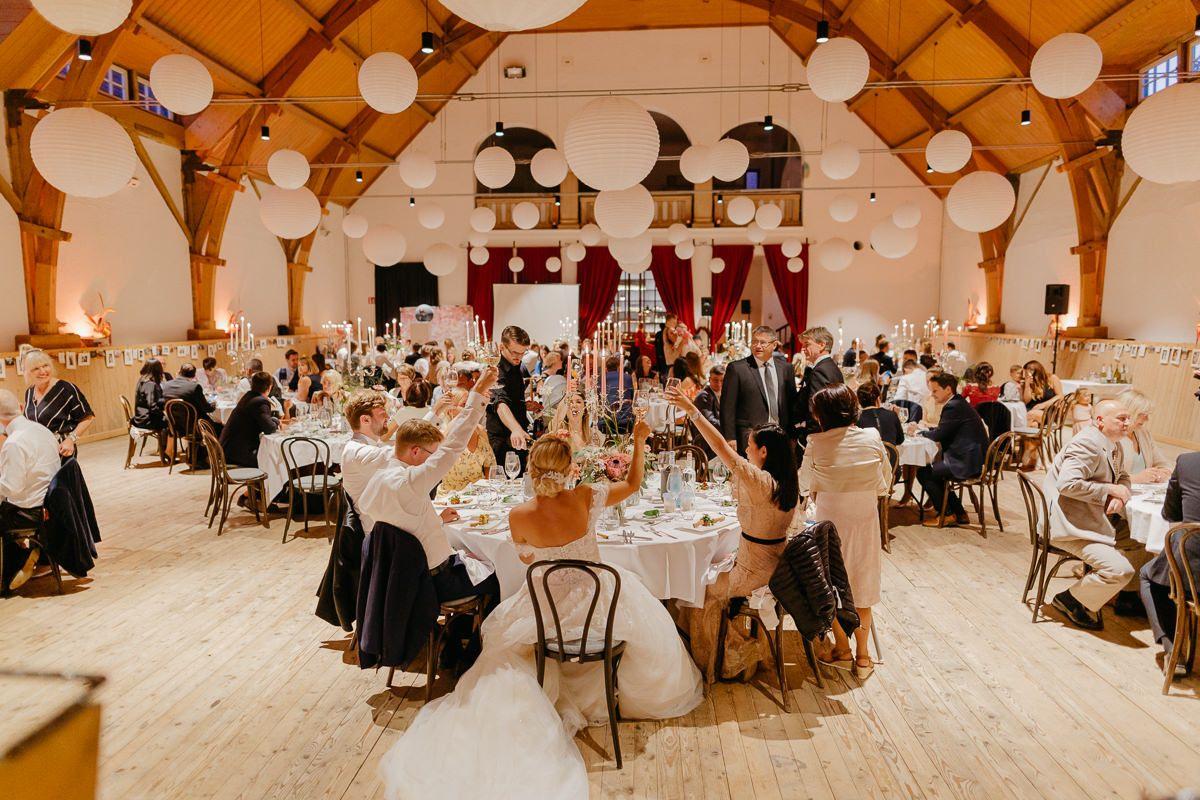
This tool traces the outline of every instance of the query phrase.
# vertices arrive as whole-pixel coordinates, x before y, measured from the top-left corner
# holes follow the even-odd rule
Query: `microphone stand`
[[[1057,374],[1057,364],[1059,339],[1060,333],[1059,314],[1053,315],[1054,325],[1054,338],[1052,360],[1052,374]]]

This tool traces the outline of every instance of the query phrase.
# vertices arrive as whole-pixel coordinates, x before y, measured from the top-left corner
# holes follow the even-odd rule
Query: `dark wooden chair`
[[[472,636],[476,635],[482,625],[487,598],[480,596],[473,596],[440,603],[439,617],[436,623],[430,630],[426,650],[426,670],[425,701],[427,703],[433,698],[433,690],[445,635],[453,620],[462,616],[472,616]],[[393,688],[394,667],[389,668],[386,684],[387,688]]]
[[[197,421],[196,437],[207,454],[208,450],[205,437],[205,433],[217,440],[215,429],[210,421],[206,419],[201,419]],[[208,500],[206,504],[205,517],[208,518],[212,505],[216,502],[218,477],[216,470],[211,468],[211,460],[210,462],[210,484]]]
[[[969,479],[947,479],[938,518],[938,527],[944,527],[950,493],[956,494],[961,502],[964,491],[968,494],[979,519],[981,536],[987,538],[985,500],[989,494],[993,504],[993,512],[1003,532],[995,491],[999,478],[1012,447],[1013,439],[1012,434],[1006,434],[997,438],[988,446],[980,475]]]
[[[343,491],[341,474],[333,474],[333,460],[328,442],[321,439],[299,436],[284,439],[281,447],[288,476],[288,507],[282,541],[286,543],[288,531],[294,516],[296,497],[300,498],[304,517],[304,531],[308,532],[308,497],[320,496],[322,500],[322,516],[326,529],[330,531],[331,517],[331,506],[337,509],[331,520],[336,524],[341,512]],[[313,455],[310,460],[303,460],[303,455]],[[311,452],[305,453],[306,447]]]
[[[1079,557],[1054,545],[1050,537],[1048,513],[1048,505],[1041,487],[1024,472],[1017,474],[1025,506],[1032,551],[1030,565],[1021,603],[1028,603],[1028,593],[1037,585],[1031,620],[1036,623],[1042,606],[1050,579],[1054,577],[1060,567],[1070,561],[1082,561]],[[1047,568],[1050,555],[1057,557],[1053,567]]]
[[[1187,653],[1184,663],[1185,673],[1190,675],[1194,667],[1198,634],[1200,630],[1200,597],[1197,593],[1200,583],[1192,568],[1191,561],[1186,557],[1188,540],[1195,536],[1200,536],[1200,523],[1180,523],[1172,526],[1166,536],[1164,545],[1170,578],[1170,596],[1176,607],[1176,626],[1171,654],[1164,662],[1164,674],[1163,695],[1169,692],[1180,653],[1186,645]]]
[[[196,469],[198,452],[201,441],[196,439],[197,414],[195,408],[181,399],[172,399],[167,401],[164,407],[164,416],[167,424],[168,440],[175,448],[168,458],[169,474],[173,471],[173,466],[182,461],[188,465],[189,469]]]
[[[888,493],[879,497],[879,517],[882,549],[890,553],[890,537],[889,532],[891,495],[900,473],[899,454],[898,448],[889,442],[883,442],[886,451],[890,462],[892,476]]]
[[[719,677],[723,674],[725,642],[731,620],[742,618],[749,619],[750,637],[757,638],[761,630],[767,640],[775,665],[776,676],[781,696],[781,707],[786,711],[790,711],[790,698],[786,680],[783,631],[783,621],[786,613],[781,604],[775,601],[775,613],[778,621],[772,630],[764,625],[759,610],[750,607],[749,598],[731,598],[722,610],[717,639],[716,673]],[[812,641],[802,636],[805,654],[816,685],[824,689],[823,678],[819,670]]]
[[[257,519],[265,527],[269,527],[266,491],[267,474],[262,469],[241,467],[228,467],[221,444],[208,428],[199,428],[208,455],[211,468],[215,476],[215,489],[208,526],[210,528],[220,512],[219,536],[222,532],[231,506],[239,491],[254,497],[253,510]]]
[[[688,455],[692,455],[696,476],[697,481],[707,482],[709,479],[709,470],[707,454],[698,445],[690,444],[678,446],[673,450],[676,456],[676,463],[682,463],[682,459]]]
[[[134,414],[132,406],[127,397],[120,395],[120,399],[127,428],[128,449],[123,469],[129,469],[135,454],[139,456],[143,455],[146,441],[152,439],[158,443],[160,461],[164,458],[163,447],[163,437],[161,432],[136,427],[132,420]]]
[[[42,557],[46,559],[50,565],[56,584],[58,594],[63,594],[61,571],[59,566],[45,545],[46,531],[50,519],[47,511],[44,507],[38,509],[40,517],[36,525],[21,525],[5,530],[0,530],[0,576],[4,572],[4,540],[26,540],[40,551]],[[6,582],[0,582],[0,596],[8,597],[11,593]]]

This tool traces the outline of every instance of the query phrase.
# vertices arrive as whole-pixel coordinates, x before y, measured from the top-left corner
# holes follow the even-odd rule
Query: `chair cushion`
[[[232,480],[239,481],[250,481],[266,479],[268,475],[263,471],[256,468],[235,467],[227,470],[228,477]]]
[[[594,656],[602,655],[604,648],[604,639],[599,636],[588,637],[585,647],[582,639],[570,639],[563,642],[562,654],[567,657]],[[546,644],[546,650],[551,653],[559,652],[558,638],[548,634]],[[612,644],[614,655],[620,654],[624,647],[624,641],[614,639]]]
[[[291,480],[291,484],[299,491],[315,493],[321,492],[323,488],[333,489],[341,485],[341,475],[334,475],[322,476],[318,475],[316,476],[302,476]]]

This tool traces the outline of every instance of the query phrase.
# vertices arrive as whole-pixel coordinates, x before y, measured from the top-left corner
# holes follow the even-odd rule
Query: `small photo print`
[[[78,365],[82,367],[90,366],[90,359],[91,355],[90,352],[79,353],[78,360]]]
[[[116,352],[111,350],[105,352],[105,362],[107,368],[114,368],[116,363]]]
[[[1080,343],[1077,341],[1070,341],[1069,344],[1069,352],[1078,352],[1080,348]]]
[[[1170,352],[1169,348],[1165,347],[1159,347],[1159,362],[1161,365],[1165,365],[1169,364]]]
[[[1180,365],[1182,362],[1182,353],[1183,349],[1180,347],[1172,347],[1170,353],[1170,364],[1176,366]]]
[[[189,349],[190,354],[190,358],[194,360],[199,358],[199,345],[191,345]]]
[[[0,356],[0,380],[6,379],[6,359]]]
[[[74,370],[77,366],[77,354],[73,351],[68,351],[65,355],[66,357],[65,362],[67,370]]]
[[[145,348],[138,348],[136,351],[136,361],[144,361],[147,356],[147,352]]]
[[[57,354],[57,358],[60,364],[66,364],[66,352],[60,352]]]
[[[128,348],[123,350],[123,364],[126,366],[132,366],[134,363],[134,350]]]
[[[1190,365],[1192,369],[1200,369],[1200,349],[1191,351],[1190,360]]]
[[[1146,345],[1137,345],[1137,357],[1144,357],[1146,353]]]

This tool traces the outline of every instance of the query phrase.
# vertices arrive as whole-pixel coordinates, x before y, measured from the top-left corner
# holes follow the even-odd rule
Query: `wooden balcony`
[[[539,212],[539,221],[535,229],[549,229],[558,227],[560,207],[554,205],[554,196],[538,195],[505,194],[501,195],[476,195],[476,207],[487,207],[492,209],[496,215],[495,230],[518,230],[512,219],[512,211],[518,203],[529,201],[535,205]]]
[[[695,194],[691,192],[656,192],[652,194],[655,205],[655,215],[651,228],[664,228],[676,223],[690,224],[694,222]],[[580,225],[595,222],[594,209],[596,194],[579,195]]]
[[[789,190],[785,191],[775,190],[718,191],[714,190],[711,195],[712,208],[711,213],[714,225],[721,225],[727,223],[726,210],[731,200],[739,196],[749,196],[755,203],[756,207],[766,204],[775,204],[783,211],[781,226],[787,227],[802,225],[802,211],[801,190]]]

